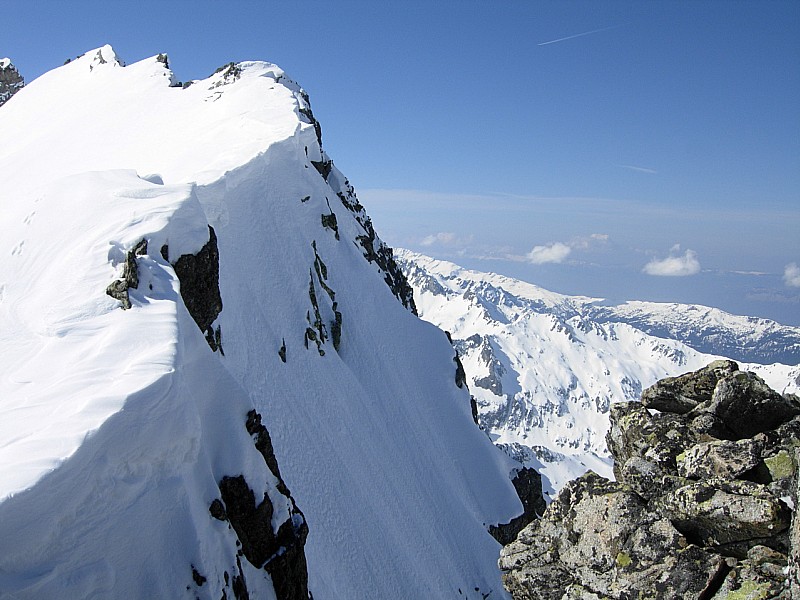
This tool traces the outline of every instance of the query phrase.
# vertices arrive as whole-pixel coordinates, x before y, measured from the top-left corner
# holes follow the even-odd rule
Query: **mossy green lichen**
[[[785,450],[782,450],[774,456],[764,459],[764,461],[773,479],[774,480],[783,479],[791,477],[794,471],[795,465],[789,453]]]
[[[738,590],[729,591],[719,600],[767,600],[770,596],[770,586],[766,583],[760,583],[750,580],[744,580]]]
[[[624,552],[619,552],[616,557],[616,562],[619,567],[626,567],[630,565],[632,561],[630,555]]]

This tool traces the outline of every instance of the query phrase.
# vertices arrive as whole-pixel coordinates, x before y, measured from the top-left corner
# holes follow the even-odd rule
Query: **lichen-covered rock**
[[[694,445],[696,438],[683,417],[668,413],[651,414],[640,402],[612,404],[609,417],[610,427],[606,437],[607,445],[614,458],[614,472],[617,479],[628,483],[645,498],[651,498],[660,488],[662,482],[678,475],[677,457],[683,453],[688,446]]]
[[[785,583],[786,577],[784,573],[786,562],[786,556],[764,546],[754,546],[748,553],[746,559],[736,563],[727,575],[722,585],[713,599],[718,600],[789,599]]]
[[[759,377],[753,373],[745,372],[737,372],[721,379],[718,383],[711,399],[698,405],[693,409],[695,413],[702,412],[712,413],[721,419],[728,428],[736,435],[736,439],[747,438],[776,428],[800,414],[800,404],[794,396],[788,395],[784,396],[774,391]]]
[[[786,504],[774,496],[762,485],[746,481],[714,479],[707,481],[693,483],[659,497],[656,501],[657,508],[672,521],[681,532],[691,539],[708,546],[713,546],[773,536],[787,529],[790,522],[790,512]]]
[[[797,475],[800,464],[798,460],[797,450],[800,449],[800,417],[796,417],[775,430],[756,435],[754,439],[762,444],[763,467],[760,467],[758,473],[762,478],[757,480],[761,483],[765,483],[773,494],[779,497],[793,497],[797,484]]]
[[[702,402],[710,400],[717,384],[720,379],[738,370],[738,365],[734,361],[720,360],[711,363],[702,369],[676,377],[669,377],[661,380],[642,392],[641,401],[647,408],[679,414],[685,414]]]
[[[690,544],[666,519],[648,509],[643,499],[619,483],[611,482],[591,472],[567,485],[548,508],[543,517],[527,526],[514,541],[502,550],[500,561],[504,584],[515,599],[549,599],[598,597],[619,599],[645,597],[678,599],[699,597],[724,563],[724,559]]]
[[[611,425],[606,440],[615,461],[616,484],[590,473],[566,486],[540,519],[531,523],[500,553],[504,584],[515,599],[671,598],[730,599],[800,599],[800,519],[795,518],[790,532],[791,508],[798,506],[798,465],[800,458],[800,403],[795,396],[777,394],[753,374],[740,372],[732,361],[718,361],[703,369],[661,382],[644,392],[643,401],[612,405],[610,413]]]
[[[683,454],[678,456],[677,464],[679,474],[684,477],[694,479],[718,478],[733,479],[755,468],[761,461],[761,445],[752,439],[737,441],[719,440],[699,443],[686,450]]]
[[[800,507],[800,477],[796,477],[796,481],[792,491],[791,498],[795,507],[789,536],[790,554],[789,552],[787,583],[789,588],[789,593],[791,600],[800,600],[800,510],[797,509]],[[800,463],[800,447],[795,452],[794,456],[796,465]]]

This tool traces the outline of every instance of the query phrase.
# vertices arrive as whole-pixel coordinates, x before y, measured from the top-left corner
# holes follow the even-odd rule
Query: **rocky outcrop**
[[[122,277],[112,282],[106,289],[106,294],[120,301],[123,310],[131,309],[132,305],[130,301],[129,292],[130,289],[137,289],[139,284],[139,279],[137,257],[146,255],[148,250],[148,244],[146,239],[143,239],[126,253],[126,257],[123,267]]]
[[[797,509],[800,505],[800,477],[797,477],[793,490],[792,496],[795,509],[790,535],[790,553],[789,562],[788,583],[790,591],[790,598],[793,600],[800,600],[800,517],[797,517],[800,513]],[[795,449],[795,464],[800,465],[800,448]]]
[[[165,244],[161,249],[162,258],[171,262],[180,282],[180,293],[189,312],[200,329],[204,334],[207,342],[213,351],[222,351],[222,333],[220,327],[214,328],[213,324],[223,308],[219,285],[219,255],[215,230],[209,225],[209,240],[197,254],[182,255],[174,262],[170,261],[169,248]]]
[[[524,467],[515,474],[512,483],[523,505],[523,513],[506,524],[490,526],[489,531],[492,536],[503,545],[507,545],[515,540],[520,531],[530,523],[544,514],[547,506],[542,491],[542,477],[535,469]]]
[[[502,552],[500,562],[505,586],[515,599],[616,598],[689,598],[714,599],[799,597],[796,563],[787,570],[789,553],[797,554],[800,538],[796,519],[790,540],[791,506],[796,506],[798,449],[800,445],[800,403],[794,395],[779,395],[754,374],[741,372],[733,361],[717,361],[701,370],[659,382],[642,393],[642,401],[612,405],[607,443],[615,461],[615,483],[590,472],[567,485],[541,518],[530,523]]]
[[[305,600],[309,599],[307,566],[304,547],[309,530],[304,515],[297,507],[280,474],[268,431],[261,421],[261,417],[254,409],[247,414],[246,428],[253,438],[256,448],[262,455],[266,465],[277,480],[277,490],[291,506],[288,517],[277,526],[273,525],[275,507],[267,492],[259,502],[243,475],[223,477],[219,483],[221,499],[214,499],[209,508],[210,515],[219,520],[228,521],[235,532],[241,547],[237,560],[239,575],[234,577],[233,591],[236,598],[248,597],[246,581],[239,562],[241,555],[256,568],[262,568],[270,574],[277,600]]]
[[[16,68],[8,58],[0,59],[0,107],[4,104],[15,94],[24,87],[24,79],[19,73]]]

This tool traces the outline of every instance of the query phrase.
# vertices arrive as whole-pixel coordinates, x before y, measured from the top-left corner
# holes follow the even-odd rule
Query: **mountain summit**
[[[263,62],[228,63],[206,79],[179,84],[163,54],[127,66],[105,45],[39,78],[0,108],[0,227],[0,364],[0,594],[18,599],[51,597],[182,598],[353,598],[498,598],[504,595],[497,564],[500,546],[486,531],[523,511],[508,475],[515,466],[473,423],[469,393],[460,384],[455,353],[444,333],[417,318],[410,288],[348,181],[321,148],[321,132],[304,91],[277,66]]]

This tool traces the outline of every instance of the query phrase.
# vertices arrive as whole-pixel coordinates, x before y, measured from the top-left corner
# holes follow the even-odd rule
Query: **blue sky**
[[[203,77],[230,60],[263,59],[279,64],[308,90],[329,153],[355,186],[385,240],[474,268],[509,274],[560,292],[626,299],[696,302],[800,325],[800,73],[800,2],[470,2],[303,2],[80,2],[0,0],[4,22],[0,56],[9,56],[29,80],[87,50],[109,42],[129,63],[165,51],[179,80]]]

